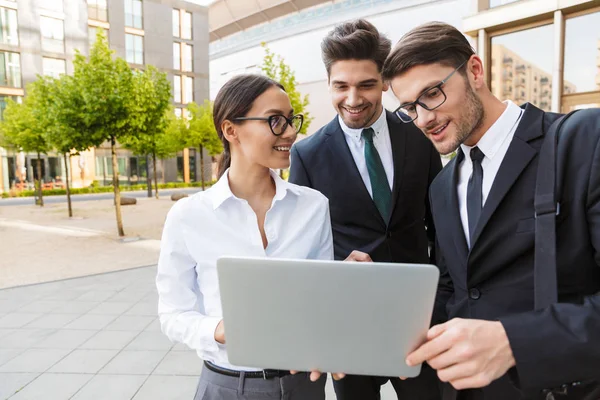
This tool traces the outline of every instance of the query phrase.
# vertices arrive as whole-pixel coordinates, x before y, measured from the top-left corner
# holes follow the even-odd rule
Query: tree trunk
[[[153,161],[154,175],[155,191],[155,195],[156,199],[159,199],[158,187],[157,176],[157,168],[156,155],[154,152],[152,155]]]
[[[68,208],[68,213],[69,217],[73,217],[72,207],[70,194],[69,177],[69,168],[68,164],[69,162],[68,153],[64,153],[65,169],[65,180]]]
[[[42,173],[41,163],[41,159],[39,151],[37,154],[37,185],[38,193],[39,197],[37,201],[37,205],[44,206],[43,195],[42,180],[41,171]]]
[[[146,157],[146,170],[147,186],[147,190],[148,192],[147,197],[150,198],[152,197],[152,185],[150,175],[150,169],[149,158],[147,154]]]
[[[113,183],[115,203],[116,218],[117,220],[118,235],[121,237],[125,236],[122,219],[121,208],[120,195],[118,173],[118,166],[116,152],[116,142],[114,136],[111,139],[111,147],[113,170]]]
[[[201,180],[202,189],[204,192],[205,188],[205,171],[204,173],[205,168],[204,164],[203,147],[202,145],[199,146],[200,158]]]

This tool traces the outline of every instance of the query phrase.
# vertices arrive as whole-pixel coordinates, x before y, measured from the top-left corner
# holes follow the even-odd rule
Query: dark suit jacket
[[[467,248],[457,204],[457,169],[464,156],[460,154],[445,167],[432,184],[430,194],[433,216],[438,236],[438,265],[442,271],[436,307],[438,321],[457,317],[501,321],[505,327],[516,361],[516,368],[486,388],[457,393],[448,385],[444,399],[499,399],[543,398],[540,389],[560,387],[564,383],[600,379],[600,298],[597,294],[600,290],[600,109],[579,111],[563,125],[558,148],[558,172],[560,211],[557,221],[557,264],[559,303],[547,309],[534,312],[534,290],[533,281],[535,220],[534,215],[534,195],[539,151],[548,128],[559,115],[544,112],[528,104],[492,186],[475,231],[471,251]],[[595,383],[570,390],[571,396],[558,398],[581,399],[583,392],[591,390]]]
[[[429,184],[441,169],[441,160],[434,147],[414,125],[401,123],[394,114],[387,112],[387,121],[390,133],[394,167],[394,175],[392,211],[388,225],[382,218],[366,188],[349,149],[337,116],[328,124],[311,136],[295,144],[291,152],[290,182],[314,188],[329,198],[335,255],[336,260],[343,260],[354,250],[366,251],[376,262],[396,262],[429,263],[428,246],[433,242],[435,233],[430,215],[428,197]]]

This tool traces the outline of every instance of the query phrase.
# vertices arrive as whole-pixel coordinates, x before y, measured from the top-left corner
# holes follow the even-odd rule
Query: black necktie
[[[473,164],[473,171],[471,177],[469,178],[467,190],[467,209],[470,245],[471,248],[473,244],[473,237],[477,223],[479,219],[483,204],[482,195],[483,170],[481,165],[484,155],[478,147],[473,147],[470,152],[470,156]]]

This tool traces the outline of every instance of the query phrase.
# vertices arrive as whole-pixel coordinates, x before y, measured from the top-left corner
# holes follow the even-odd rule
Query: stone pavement
[[[173,344],[162,334],[156,313],[157,295],[154,283],[156,267],[146,267],[123,271],[22,287],[0,290],[0,399],[23,400],[126,400],[193,400],[202,363],[196,353],[181,344]],[[390,384],[383,387],[382,396],[384,400],[395,399]],[[329,378],[327,389],[327,400],[335,399]]]

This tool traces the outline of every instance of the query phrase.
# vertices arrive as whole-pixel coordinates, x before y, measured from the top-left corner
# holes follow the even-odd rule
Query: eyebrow
[[[266,111],[265,110],[264,114],[280,114],[285,116],[286,115],[292,115],[293,113],[293,109],[290,110],[287,114],[283,111],[278,109],[270,109]]]
[[[379,81],[376,79],[367,79],[369,80],[360,81],[358,84],[358,85],[372,83],[376,83]],[[335,80],[331,82],[332,85],[341,84],[347,84],[347,82],[343,81]]]

